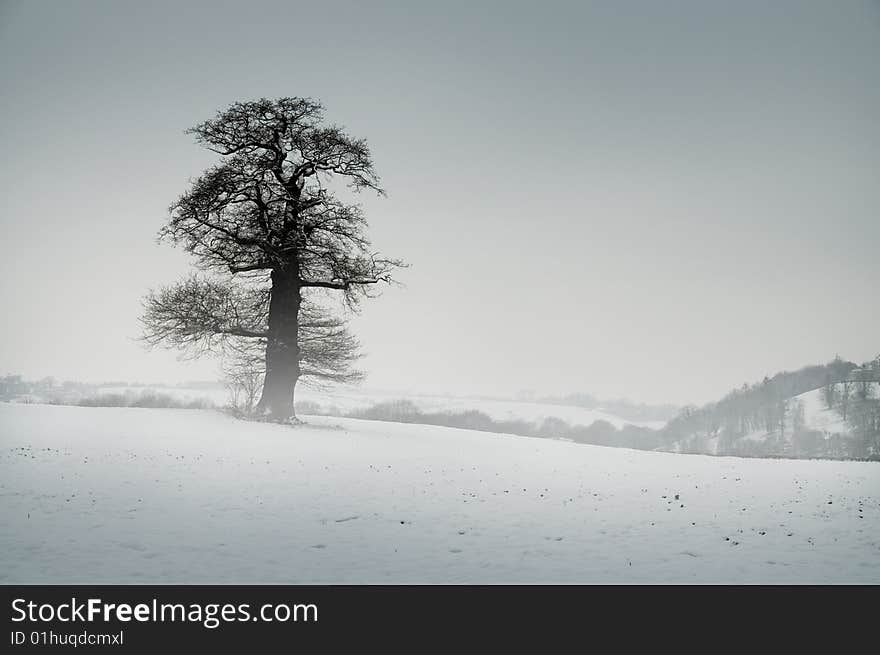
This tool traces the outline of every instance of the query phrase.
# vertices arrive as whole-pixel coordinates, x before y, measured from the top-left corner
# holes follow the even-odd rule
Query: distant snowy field
[[[482,411],[496,421],[507,420],[522,420],[539,424],[546,418],[557,418],[573,425],[589,425],[598,420],[604,420],[619,428],[627,424],[656,429],[662,428],[666,421],[640,421],[628,420],[604,411],[568,405],[488,398],[462,397],[446,395],[415,394],[403,391],[378,390],[356,387],[336,386],[326,391],[304,387],[297,389],[297,401],[315,403],[325,413],[342,414],[371,407],[379,403],[403,399],[408,400],[424,412],[458,412],[472,410]],[[183,387],[156,387],[105,387],[100,390],[104,393],[128,393],[135,394],[151,391],[169,395],[184,401],[207,399],[219,407],[229,404],[229,393],[223,389],[194,389]]]
[[[436,427],[311,417],[309,426],[291,427],[240,422],[213,411],[75,407],[0,404],[0,583],[196,582],[313,583],[689,582],[880,583],[880,465],[875,463],[738,459],[642,452]]]

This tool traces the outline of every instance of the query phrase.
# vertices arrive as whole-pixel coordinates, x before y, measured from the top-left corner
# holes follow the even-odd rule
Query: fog
[[[265,4],[243,13],[240,3],[27,2],[0,6],[0,81],[3,87],[0,240],[0,372],[94,380],[213,380],[218,372],[213,361],[183,362],[171,351],[147,351],[138,343],[140,300],[148,289],[173,281],[191,269],[186,254],[155,242],[169,205],[215,158],[182,132],[236,100],[293,95],[321,98],[330,118],[370,143],[388,198],[362,197],[376,248],[411,264],[379,299],[366,304],[352,326],[366,348],[367,385],[383,388],[478,394],[584,392],[651,402],[705,402],[746,381],[841,355],[859,363],[877,355],[880,138],[876,62],[880,60],[880,10],[875,2],[677,3],[447,3],[414,7],[409,3]]]

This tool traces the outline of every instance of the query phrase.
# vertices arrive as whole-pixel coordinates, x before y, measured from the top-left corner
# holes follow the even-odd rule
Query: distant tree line
[[[132,392],[120,393],[101,393],[84,397],[72,403],[84,407],[124,407],[162,409],[209,409],[214,408],[214,404],[208,399],[203,398],[185,399],[177,398],[171,394],[145,390],[137,393]],[[52,404],[70,404],[65,402],[49,403]]]
[[[38,380],[28,380],[20,375],[7,375],[0,378],[0,402],[6,402],[60,405],[73,405],[87,407],[128,407],[151,408],[204,409],[213,408],[214,404],[208,398],[180,398],[170,393],[157,391],[144,384],[138,383],[115,382],[96,384],[74,381],[60,381],[51,376],[45,377]],[[199,383],[200,388],[213,388],[216,383]],[[123,388],[123,391],[114,390],[108,391],[107,387]]]
[[[58,381],[55,377],[49,376],[36,380],[27,380],[20,374],[0,376],[0,401],[37,402],[43,402],[50,398],[62,398],[81,394],[84,390],[96,388],[94,386],[79,382],[69,381]]]
[[[604,420],[595,421],[590,425],[571,425],[560,419],[551,416],[539,422],[531,422],[521,419],[494,419],[487,414],[478,410],[428,412],[422,410],[412,401],[401,399],[378,403],[368,408],[354,410],[344,413],[333,410],[332,415],[344,414],[347,418],[440,426],[540,438],[563,439],[585,444],[631,448],[645,450],[653,450],[662,446],[663,442],[659,431],[632,425],[625,425],[619,428]],[[304,402],[297,404],[297,412],[303,414],[330,414],[314,403]]]

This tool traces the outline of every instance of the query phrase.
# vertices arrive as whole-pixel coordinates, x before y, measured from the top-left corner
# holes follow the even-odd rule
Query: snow
[[[801,402],[804,408],[805,425],[807,429],[818,430],[828,434],[848,434],[851,430],[838,411],[833,409],[828,409],[823,399],[823,389],[820,388],[794,397]]]
[[[635,451],[437,427],[316,417],[297,427],[241,422],[214,411],[76,407],[0,404],[0,583],[203,583],[416,583],[583,582],[880,583],[880,467],[877,463],[743,459]]]

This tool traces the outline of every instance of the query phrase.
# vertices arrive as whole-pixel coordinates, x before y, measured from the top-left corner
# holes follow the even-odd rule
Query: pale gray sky
[[[369,353],[370,386],[469,393],[587,390],[602,396],[678,402],[710,400],[744,381],[832,358],[868,359],[880,352],[880,123],[880,8],[876,2],[609,2],[276,2],[18,2],[0,4],[1,143],[0,371],[85,379],[174,380],[215,377],[213,362],[181,363],[169,352],[146,352],[137,344],[139,299],[151,286],[171,282],[189,269],[186,254],[154,243],[168,206],[213,158],[182,132],[236,100],[294,95],[320,98],[330,117],[369,141],[390,197],[365,199],[376,247],[412,263],[399,277],[407,284],[366,305],[354,325]]]

